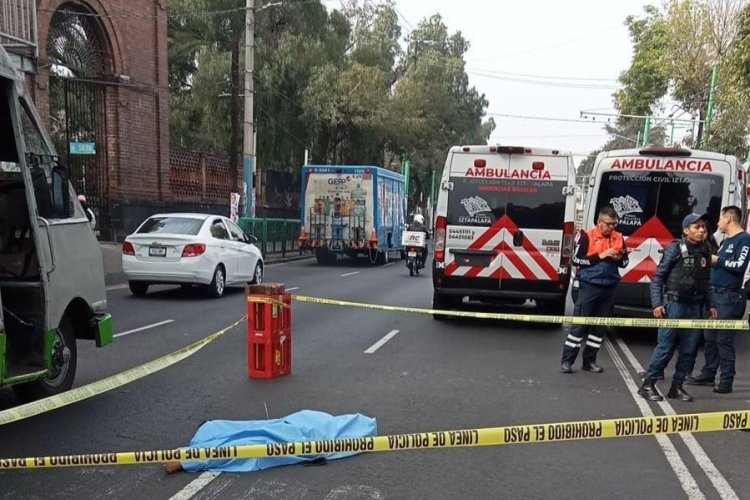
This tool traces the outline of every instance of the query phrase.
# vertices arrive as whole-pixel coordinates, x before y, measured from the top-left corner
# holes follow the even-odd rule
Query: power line
[[[601,125],[606,124],[603,122],[599,122],[581,119],[575,119],[552,117],[531,116],[527,115],[520,115],[500,113],[490,112],[486,112],[485,115],[490,116],[495,116],[499,117],[516,119],[535,120],[543,121],[564,122],[586,123],[590,124]]]
[[[564,88],[589,89],[592,90],[614,90],[620,87],[613,85],[603,85],[588,83],[562,82],[535,80],[526,78],[522,78],[489,74],[473,70],[465,70],[466,74],[471,74],[490,79],[495,80],[536,85],[541,86]]]

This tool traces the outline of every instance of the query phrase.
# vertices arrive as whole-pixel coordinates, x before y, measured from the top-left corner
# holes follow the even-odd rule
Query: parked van
[[[595,162],[589,182],[584,227],[594,227],[599,208],[610,203],[617,211],[619,219],[617,230],[624,235],[629,254],[629,264],[622,272],[623,279],[617,289],[615,312],[627,315],[650,315],[651,307],[649,291],[649,284],[666,246],[682,235],[681,221],[689,213],[708,214],[708,229],[717,244],[724,238],[717,228],[721,207],[736,204],[746,214],[747,200],[745,170],[736,157],[712,152],[675,148],[650,147],[643,149],[618,150],[600,153]]]
[[[519,303],[532,299],[552,313],[563,313],[570,277],[576,207],[576,178],[572,154],[563,151],[535,148],[496,146],[456,146],[449,150],[442,176],[436,211],[434,256],[433,263],[433,309],[457,309],[464,297],[474,300]]]
[[[94,340],[99,347],[110,343],[113,337],[111,317],[107,312],[102,259],[100,249],[85,213],[77,199],[63,167],[40,123],[32,102],[24,87],[24,78],[14,68],[4,50],[0,49],[0,387],[11,385],[22,400],[41,398],[68,390],[73,384],[77,361],[76,340]]]

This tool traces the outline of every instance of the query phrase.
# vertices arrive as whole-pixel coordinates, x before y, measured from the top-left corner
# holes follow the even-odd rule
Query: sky
[[[624,21],[628,15],[642,15],[644,5],[655,2],[644,0],[620,0],[613,2],[598,0],[571,0],[567,2],[531,0],[516,1],[464,0],[396,0],[395,4],[405,35],[424,18],[439,12],[451,32],[460,31],[470,43],[470,49],[465,56],[467,73],[473,86],[488,99],[487,116],[493,116],[497,125],[489,144],[497,144],[544,147],[572,151],[576,157],[576,164],[591,151],[600,147],[609,139],[601,123],[609,118],[604,116],[581,118],[581,112],[614,113],[612,94],[617,88],[619,74],[630,66],[632,55],[632,45]],[[586,122],[515,118],[502,115],[578,120]]]

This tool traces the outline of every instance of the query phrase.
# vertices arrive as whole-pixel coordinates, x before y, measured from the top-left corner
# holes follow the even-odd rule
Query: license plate
[[[408,257],[415,257],[417,256],[417,252],[410,251],[409,253],[408,251]]]
[[[149,247],[149,256],[164,257],[165,257],[167,253],[167,249],[163,247]]]

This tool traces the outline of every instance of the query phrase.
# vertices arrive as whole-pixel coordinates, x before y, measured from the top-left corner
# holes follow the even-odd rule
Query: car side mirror
[[[246,235],[246,242],[251,244],[255,244],[258,242],[258,238],[253,235]]]

